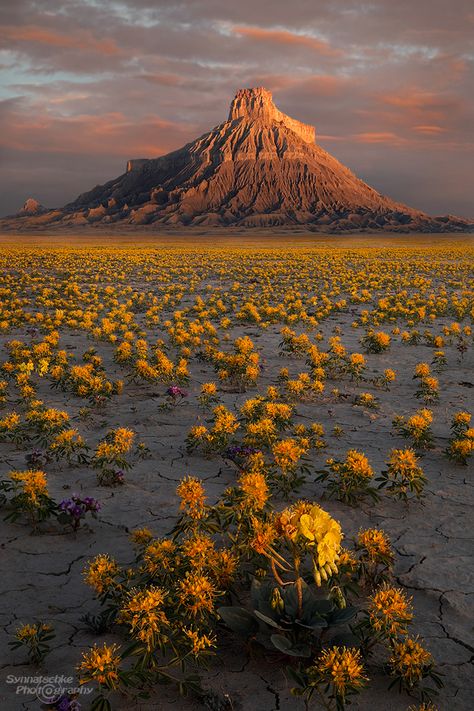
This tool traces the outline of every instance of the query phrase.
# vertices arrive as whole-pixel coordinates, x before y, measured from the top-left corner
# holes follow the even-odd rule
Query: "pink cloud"
[[[340,92],[350,81],[345,77],[333,75],[321,74],[314,74],[302,81],[302,85],[305,90],[321,96],[332,96]]]
[[[88,154],[92,157],[101,155],[120,156],[124,158],[137,157],[155,157],[178,147],[193,135],[193,128],[160,119],[154,116],[147,116],[138,121],[132,121],[119,112],[96,115],[77,115],[73,117],[54,116],[46,113],[17,111],[10,112],[4,121],[0,138],[0,147],[38,154],[45,152],[59,154]]]
[[[470,110],[465,98],[458,94],[443,92],[433,92],[423,91],[416,89],[399,90],[397,94],[382,94],[377,97],[379,106],[390,107],[391,111],[386,112],[386,120],[393,125],[402,126],[408,131],[415,127],[428,127],[424,130],[419,128],[415,129],[419,133],[441,133],[448,128],[455,130],[467,121]],[[384,111],[378,113],[382,115]]]
[[[154,84],[166,86],[178,86],[182,84],[184,80],[183,77],[176,74],[166,73],[145,73],[143,74],[137,75],[137,79],[140,79],[148,82]]]
[[[231,31],[235,34],[257,40],[271,43],[279,45],[285,45],[302,46],[323,55],[333,57],[340,56],[344,53],[341,50],[334,48],[327,42],[304,34],[299,34],[285,30],[277,30],[253,26],[233,26]]]
[[[43,27],[34,25],[14,26],[16,25],[5,25],[0,28],[0,41],[3,40],[5,44],[12,42],[17,43],[35,43],[45,45],[59,49],[74,49],[91,51],[108,56],[117,55],[122,52],[114,40],[110,39],[96,39],[90,31],[82,30],[76,30],[66,33],[61,33],[57,31]]]

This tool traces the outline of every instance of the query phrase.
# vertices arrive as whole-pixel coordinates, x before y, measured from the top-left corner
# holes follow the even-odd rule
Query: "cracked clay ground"
[[[235,479],[235,471],[220,460],[186,454],[184,443],[187,432],[197,421],[196,397],[201,383],[215,379],[210,365],[192,361],[190,368],[192,376],[186,403],[166,413],[158,409],[166,387],[127,384],[122,395],[105,405],[87,424],[76,419],[82,400],[42,385],[39,393],[51,407],[65,408],[89,443],[94,444],[108,428],[121,425],[132,428],[151,451],[152,458],[136,463],[122,488],[98,488],[93,470],[57,464],[48,467],[49,492],[58,500],[75,491],[98,498],[104,505],[98,519],[73,534],[44,533],[32,536],[24,523],[1,523],[1,652],[0,711],[37,710],[41,706],[34,696],[16,693],[16,683],[7,683],[9,676],[73,674],[82,652],[97,641],[122,641],[117,634],[93,636],[79,620],[84,613],[97,611],[98,604],[83,581],[82,568],[95,554],[106,552],[125,565],[134,557],[127,533],[136,527],[149,526],[159,536],[171,531],[177,509],[176,484],[188,473],[203,478],[211,502]],[[407,504],[384,497],[376,504],[366,503],[353,508],[333,500],[325,500],[322,505],[340,522],[347,539],[361,528],[378,527],[387,531],[396,553],[395,581],[413,596],[414,616],[413,633],[421,636],[434,656],[445,681],[436,704],[441,711],[469,711],[473,708],[474,600],[472,511],[474,500],[472,467],[453,464],[444,455],[452,414],[462,409],[473,410],[474,361],[471,349],[461,362],[454,346],[445,347],[449,367],[440,374],[441,401],[433,407],[435,447],[424,455],[421,463],[428,480],[424,502]],[[393,415],[411,413],[422,405],[414,396],[413,369],[421,361],[430,361],[433,351],[424,345],[408,346],[397,341],[386,354],[368,356],[368,377],[392,367],[399,375],[390,392],[375,390],[371,385],[328,382],[326,395],[317,402],[297,404],[298,422],[321,422],[326,429],[327,450],[310,454],[315,468],[322,466],[327,457],[338,455],[353,447],[365,452],[376,472],[381,470],[390,448],[407,446],[407,442],[392,432]],[[250,652],[223,631],[220,654],[203,673],[203,685],[230,700],[228,708],[244,711],[286,711],[303,708],[303,704],[290,695],[291,682],[284,677],[283,666],[261,649],[253,648]],[[37,618],[52,623],[56,631],[55,646],[39,670],[25,663],[23,650],[11,651],[6,644],[19,623]],[[247,332],[264,358],[264,370],[257,389],[261,392],[274,382],[279,369],[287,365],[294,374],[303,369],[301,361],[278,355],[279,325],[272,326],[264,333],[250,326],[232,328],[233,338]],[[375,672],[370,687],[353,701],[353,710],[404,711],[414,702],[407,695],[387,690],[387,678]],[[149,701],[115,698],[114,711],[150,711],[154,709],[191,711],[205,708],[196,700],[179,698],[171,688],[158,687]],[[359,333],[350,328],[355,313],[339,312],[329,317],[321,326],[326,339],[337,325],[342,330],[342,342],[351,351],[360,351]],[[25,451],[2,443],[0,453],[1,476],[13,469],[25,469]],[[79,357],[92,344],[82,332],[62,331],[62,346]],[[353,394],[364,389],[376,394],[382,404],[376,413],[352,405]],[[113,346],[100,342],[97,347],[110,377],[123,377],[123,371],[112,361]],[[323,489],[310,477],[297,497],[320,501]],[[257,391],[253,389],[244,394],[224,393],[221,401],[233,411]],[[336,402],[328,393],[336,385],[349,396]],[[337,422],[345,432],[339,440],[329,434]],[[2,342],[25,335],[16,331],[2,338]],[[440,326],[451,321],[439,319]]]

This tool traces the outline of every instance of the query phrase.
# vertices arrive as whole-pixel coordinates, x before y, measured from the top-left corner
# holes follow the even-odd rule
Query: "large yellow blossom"
[[[320,507],[316,505],[311,508],[309,512],[302,515],[299,521],[299,531],[304,538],[308,540],[308,546],[317,546],[318,557],[317,559],[319,567],[323,567],[328,563],[333,564],[337,561],[341,547],[342,537],[343,536],[340,524],[336,521],[325,511]]]

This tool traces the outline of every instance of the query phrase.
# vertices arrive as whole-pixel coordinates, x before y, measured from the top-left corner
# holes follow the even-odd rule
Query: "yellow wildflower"
[[[119,678],[119,670],[121,659],[118,653],[119,649],[117,644],[109,645],[104,643],[102,648],[95,646],[82,654],[82,661],[78,667],[80,683],[83,684],[92,681],[96,681],[102,685],[112,689],[117,687]]]

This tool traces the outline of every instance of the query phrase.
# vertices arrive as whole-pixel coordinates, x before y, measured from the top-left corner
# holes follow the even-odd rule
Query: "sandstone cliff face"
[[[65,207],[39,216],[17,217],[13,220],[15,228],[21,223],[31,227],[54,223],[61,225],[103,224],[226,225],[249,226],[307,225],[310,229],[325,231],[362,230],[427,231],[450,231],[468,229],[468,222],[457,218],[434,218],[387,198],[356,177],[351,171],[315,143],[315,128],[284,115],[274,104],[270,92],[262,88],[239,90],[231,103],[228,120],[180,149],[159,158],[130,160],[123,175],[82,195]]]
[[[249,122],[269,124],[273,122],[277,123],[281,123],[298,135],[300,138],[309,143],[315,143],[315,127],[305,124],[290,117],[279,111],[273,102],[272,95],[270,92],[262,87],[252,89],[242,89],[238,91],[231,104],[228,121],[233,121],[240,118],[244,121]]]

